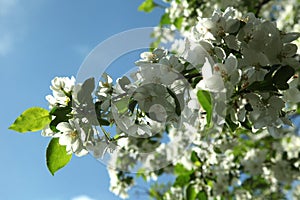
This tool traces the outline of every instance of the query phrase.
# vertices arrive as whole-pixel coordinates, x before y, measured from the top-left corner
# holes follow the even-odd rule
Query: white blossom
[[[283,138],[281,143],[284,151],[287,152],[288,159],[297,159],[299,157],[300,149],[300,137],[295,135],[290,135],[292,136]]]
[[[97,95],[101,97],[106,97],[110,94],[108,94],[112,87],[112,83],[113,81],[112,79],[108,74],[104,73],[103,75],[104,81],[100,81],[99,84]]]
[[[247,152],[242,162],[242,163],[244,167],[246,172],[248,172],[252,175],[260,175],[262,172],[263,162],[265,161],[267,152],[264,150],[251,149],[251,150]]]
[[[70,99],[70,96],[69,96],[73,89],[75,85],[75,78],[72,76],[71,78],[67,77],[56,77],[51,81],[52,85],[50,86],[50,90],[51,88],[53,94],[52,95],[48,95],[46,96],[46,100],[49,102],[50,108],[55,107],[53,106],[60,105],[65,106],[69,103]]]
[[[118,173],[119,172],[113,169],[109,168],[108,167],[108,171],[110,179],[110,191],[117,195],[123,199],[127,199],[129,197],[128,195],[128,191],[131,186],[130,184],[128,185],[127,183],[119,181]]]
[[[66,149],[69,154],[74,153],[78,156],[83,156],[87,154],[88,152],[84,146],[84,144],[83,144],[86,139],[86,134],[82,128],[80,127],[79,122],[80,121],[72,119],[68,121],[70,122],[62,122],[58,124],[56,128],[61,132],[61,135],[55,135],[59,137],[59,144],[62,145],[66,146]]]

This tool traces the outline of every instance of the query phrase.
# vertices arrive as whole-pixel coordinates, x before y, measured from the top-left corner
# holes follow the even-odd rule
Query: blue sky
[[[26,109],[33,106],[48,107],[47,103],[44,97],[51,92],[49,88],[50,82],[55,76],[75,76],[83,60],[93,48],[110,36],[129,29],[140,27],[154,26],[158,24],[162,10],[157,10],[153,13],[149,14],[138,12],[137,7],[143,0],[113,0],[109,1],[91,0],[25,0],[0,0],[0,82],[2,93],[1,97],[0,144],[0,199],[13,200],[100,200],[118,199],[108,191],[109,181],[105,166],[89,156],[82,158],[73,158],[70,164],[59,172],[53,177],[47,170],[45,163],[45,150],[49,140],[40,136],[40,132],[23,134],[16,133],[7,129],[19,114]]]

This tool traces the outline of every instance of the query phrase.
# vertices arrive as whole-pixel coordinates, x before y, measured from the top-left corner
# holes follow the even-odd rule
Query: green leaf
[[[128,110],[129,101],[128,97],[124,97],[120,99],[114,102],[114,103],[117,108],[119,113],[123,114],[124,113]]]
[[[274,65],[271,69],[265,76],[263,81],[255,81],[245,89],[252,91],[260,91],[264,92],[267,91],[271,91],[286,90],[289,88],[288,81],[295,73],[295,69],[293,67],[287,66],[283,66],[278,69],[279,65]]]
[[[293,41],[299,38],[300,37],[300,33],[296,32],[289,32],[291,33],[287,33],[282,36],[282,40],[284,43],[288,43]]]
[[[147,179],[146,170],[142,168],[140,168],[137,172],[136,176],[137,178],[142,177],[143,180],[146,181],[147,181]]]
[[[98,121],[101,126],[109,126],[110,124],[111,123],[107,120],[102,118],[98,118]]]
[[[214,183],[212,180],[207,180],[207,185],[212,188]],[[198,196],[202,196],[200,193],[204,193],[205,195],[207,194],[203,191],[202,191],[198,193]],[[201,195],[199,195],[199,194],[200,194]]]
[[[229,128],[231,132],[234,132],[238,127],[238,125],[232,122],[230,115],[227,115],[225,119],[227,127]]]
[[[277,88],[281,90],[285,90],[289,88],[289,85],[287,83],[290,78],[295,74],[295,69],[289,66],[283,66],[277,70],[272,79],[273,82]]]
[[[180,17],[176,18],[174,22],[174,25],[179,31],[181,28],[184,17]]]
[[[250,130],[252,130],[252,126],[248,118],[246,118],[244,122],[240,122],[242,126],[248,130],[252,131]]]
[[[71,106],[72,102],[70,100],[67,107],[59,107],[57,106],[53,107],[51,111],[50,110],[50,115],[52,115],[56,117],[50,122],[50,126],[51,130],[55,132],[59,132],[56,128],[57,125],[62,122],[68,122],[68,121],[72,116],[68,114],[70,114],[72,110]]]
[[[156,6],[156,4],[152,1],[154,0],[146,0],[138,7],[138,11],[151,12]]]
[[[202,191],[197,194],[197,199],[200,200],[207,200],[208,199],[207,195],[205,191]]]
[[[177,186],[182,187],[190,182],[190,175],[188,174],[183,174],[185,175],[181,175],[177,177],[174,183],[174,186],[177,187]]]
[[[136,100],[132,99],[129,101],[128,108],[131,112],[132,113],[133,113],[136,106],[138,102]]]
[[[52,175],[60,169],[67,165],[70,161],[72,157],[72,154],[67,154],[66,147],[59,144],[59,138],[53,138],[50,142],[47,148],[46,154],[46,158],[47,166],[49,170]]]
[[[212,111],[213,109],[211,99],[210,93],[207,91],[201,90],[200,89],[197,93],[198,100],[201,105],[206,112],[207,114],[207,124],[209,125],[211,121],[212,115]]]
[[[263,81],[256,81],[254,82],[246,88],[247,90],[254,91],[263,91],[261,92],[270,91],[277,91],[277,88],[273,85],[272,80],[265,80]]]
[[[72,109],[70,106],[64,107],[59,107],[55,106],[55,108],[54,106],[50,112],[51,115],[59,117],[61,116],[65,116],[70,113],[71,113]]]
[[[196,191],[193,185],[189,185],[186,190],[186,199],[189,200],[195,200],[197,196],[197,195]]]
[[[153,42],[150,44],[150,51],[154,51],[154,49],[158,48],[161,42],[161,38],[159,36],[158,39],[157,39]]]
[[[202,166],[201,160],[200,159],[195,151],[192,151],[191,157],[191,161],[193,162],[195,166],[199,167]]]
[[[14,122],[9,128],[9,129],[22,133],[29,132],[33,132],[41,130],[48,124],[50,123],[51,119],[49,112],[49,111],[43,108],[37,107],[32,107],[23,112]]]
[[[177,175],[186,175],[186,174],[190,175],[192,172],[186,169],[182,164],[179,163],[175,165],[174,170],[174,174]]]
[[[171,20],[169,14],[168,13],[164,13],[166,14],[162,15],[160,22],[160,25],[167,25],[171,24]]]
[[[98,124],[96,124],[96,125],[100,124],[98,125],[105,126],[109,126],[110,124],[111,123],[107,120],[101,117],[101,111],[102,113],[101,106],[102,102],[99,101],[95,103],[95,111],[97,116],[97,120]]]
[[[213,149],[216,154],[220,154],[223,153],[221,149],[219,147],[215,146],[214,145]]]

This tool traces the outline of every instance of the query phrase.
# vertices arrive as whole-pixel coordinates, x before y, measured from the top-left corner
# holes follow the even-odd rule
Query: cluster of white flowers
[[[120,174],[124,175],[118,171],[117,171],[114,169],[108,168],[108,172],[110,177],[110,191],[122,198],[125,199],[129,197],[128,195],[128,191],[132,185],[131,179],[127,179],[124,181],[120,181],[120,177],[119,173]]]
[[[299,32],[300,28],[299,23],[300,18],[299,3],[297,0],[271,0],[267,1],[253,0],[239,0],[235,1],[225,0],[224,1],[214,0],[190,1],[186,0],[162,0],[169,5],[165,9],[165,14],[162,18],[159,26],[153,33],[154,38],[159,38],[161,42],[170,41],[174,40],[173,35],[175,31],[178,31],[185,36],[189,34],[190,30],[197,22],[197,17],[210,17],[213,12],[217,9],[224,10],[229,7],[233,7],[240,11],[239,15],[248,13],[249,12],[255,12],[256,16],[272,21],[276,21],[276,22],[281,30],[286,30],[292,32]],[[168,26],[170,29],[165,29],[164,26]],[[298,45],[300,40],[297,40]]]
[[[86,134],[80,125],[78,119],[71,118],[72,112],[71,114],[71,108],[69,113],[69,116],[65,116],[65,119],[61,119],[60,116],[53,115],[51,120],[55,121],[55,128],[51,128],[52,124],[45,127],[41,134],[44,136],[49,137],[59,138],[59,144],[65,146],[66,146],[66,151],[70,154],[74,153],[78,156],[82,156],[87,154],[88,152],[83,143],[86,141]],[[64,109],[72,103],[72,95],[75,85],[75,78],[73,77],[70,78],[66,77],[57,77],[52,80],[50,88],[54,94],[50,95],[47,95],[46,98],[48,100],[50,109],[55,112],[60,109]]]
[[[66,77],[56,77],[51,81],[52,85],[51,84],[50,88],[53,92],[53,95],[47,95],[46,98],[49,103],[50,107],[51,108],[57,105],[67,106],[66,105],[70,102],[70,96],[73,89],[75,85],[75,78],[73,77],[70,78]]]
[[[110,168],[130,171],[141,163],[143,168],[147,169],[152,179],[157,175],[150,172],[167,166],[184,154],[185,150],[193,139],[193,135],[197,132],[197,127],[204,127],[206,120],[201,124],[198,119],[202,111],[198,103],[197,97],[182,73],[185,69],[184,62],[179,58],[162,49],[156,49],[155,51],[142,53],[141,60],[136,62],[137,70],[128,77],[124,76],[118,79],[114,85],[110,76],[105,73],[96,90],[94,86],[94,79],[89,79],[82,83],[75,85],[75,79],[55,78],[52,82],[56,84],[57,80],[67,81],[74,80],[71,84],[62,84],[52,88],[54,97],[58,89],[63,92],[64,96],[68,101],[62,101],[60,96],[55,101],[49,102],[51,106],[52,122],[43,131],[41,135],[59,138],[59,143],[64,146],[69,154],[73,153],[78,156],[86,155],[89,151],[99,160],[108,155],[112,157],[108,164],[111,181],[111,191],[123,198],[127,197],[127,191],[134,182],[126,183],[119,177],[120,173]],[[111,124],[116,124],[116,132],[114,136],[106,131],[103,127]],[[168,126],[167,136],[170,141],[164,144],[162,137],[166,130]],[[157,138],[156,142],[151,142],[151,138]]]
[[[84,148],[83,143],[83,141],[85,141],[86,134],[80,126],[78,122],[78,120],[74,120],[72,119],[67,122],[62,122],[58,124],[56,128],[61,132],[61,135],[59,135],[59,143],[62,145],[66,146],[66,149],[68,153],[74,153],[78,156],[82,156],[87,154],[89,152]]]
[[[51,88],[54,94],[46,97],[50,105],[52,120],[41,135],[58,138],[61,145],[66,146],[67,153],[82,156],[90,152],[99,160],[109,155],[108,169],[111,180],[111,191],[123,198],[127,198],[129,189],[134,183],[133,177],[117,170],[143,172],[147,180],[154,179],[162,173],[172,173],[180,164],[186,171],[164,195],[165,199],[184,199],[186,195],[182,188],[193,188],[197,193],[210,197],[223,198],[250,199],[258,196],[278,198],[276,191],[283,186],[290,186],[294,180],[299,178],[300,163],[299,158],[300,137],[290,133],[294,130],[288,115],[295,109],[300,101],[298,70],[300,65],[297,55],[297,46],[293,43],[300,35],[296,33],[286,33],[278,29],[274,23],[256,18],[253,14],[243,15],[232,8],[228,8],[223,12],[216,10],[210,18],[198,18],[185,40],[176,41],[175,55],[163,49],[156,49],[152,52],[141,53],[141,60],[136,62],[137,70],[129,75],[121,77],[113,84],[112,78],[105,73],[96,88],[94,79],[88,79],[83,83],[75,85],[75,78],[54,78]],[[177,19],[183,14],[183,21],[192,15],[201,16],[201,8],[194,13],[187,1],[172,1],[169,11],[171,18]],[[269,191],[250,191],[251,184],[257,180],[262,186],[259,190],[265,190],[270,187]],[[114,135],[106,130],[105,125],[117,128]],[[192,24],[184,21],[180,24]]]
[[[219,11],[214,12],[212,18],[201,18],[187,39],[176,44],[181,50],[176,49],[180,57],[189,64],[187,68],[198,70],[203,77],[195,86],[195,91],[202,90],[210,91],[214,96],[215,113],[227,119],[222,121],[234,133],[214,132],[212,128],[202,130],[199,137],[195,139],[193,150],[197,153],[199,160],[193,163],[182,159],[177,162],[183,164],[185,168],[198,174],[194,179],[183,185],[193,185],[197,188],[202,188],[208,196],[221,198],[232,195],[239,199],[251,199],[258,196],[281,198],[282,194],[277,192],[280,188],[280,184],[288,186],[295,180],[299,179],[298,144],[299,136],[289,134],[285,136],[285,132],[293,132],[293,128],[287,128],[282,125],[292,126],[288,113],[292,111],[299,102],[298,76],[296,72],[300,65],[296,56],[297,48],[292,42],[300,36],[296,33],[286,33],[279,31],[274,23],[258,19],[253,15],[249,14],[242,17],[234,10],[230,8],[223,13]],[[181,189],[182,185],[173,185],[165,195],[164,199],[185,199],[185,192]],[[267,189],[264,193],[255,194],[253,187],[242,191],[241,184],[246,188],[256,181],[262,181],[260,190]],[[171,156],[176,154],[176,149],[166,153]],[[248,178],[242,181],[245,174],[256,179]],[[161,160],[156,160],[155,165],[159,164]],[[277,138],[279,142],[271,142]],[[167,168],[166,172],[171,169]],[[147,62],[151,62],[148,58]]]
[[[262,173],[262,165],[266,159],[266,153],[268,153],[264,150],[250,149],[246,154],[243,160],[242,159],[242,163],[245,169],[244,170],[249,173],[253,176],[258,175]]]
[[[150,186],[148,194],[156,199],[238,199],[284,199],[286,195],[292,195],[295,199],[299,199],[300,161],[300,137],[293,123],[300,113],[300,57],[299,53],[300,31],[299,19],[300,9],[299,0],[241,1],[197,0],[163,0],[171,5],[162,17],[160,26],[154,33],[158,40],[173,41],[172,33],[177,30],[184,35],[185,39],[175,40],[170,50],[159,48],[140,54],[141,59],[135,62],[137,71],[132,71],[114,81],[108,74],[104,73],[100,81],[90,77],[82,83],[76,83],[74,77],[57,77],[52,80],[50,88],[53,94],[46,96],[50,111],[36,107],[24,111],[9,129],[23,132],[43,129],[42,136],[52,138],[47,149],[47,166],[52,174],[68,163],[72,153],[80,157],[90,153],[97,159],[107,164],[110,180],[110,191],[123,198],[129,198],[128,191],[134,186],[136,178],[141,177],[150,183],[159,180],[159,176],[167,174],[175,175],[173,183]],[[148,0],[141,6],[146,12],[159,5],[152,0]],[[263,20],[256,16],[263,16],[274,21]],[[163,29],[166,24],[171,29]],[[137,172],[136,177],[130,172]],[[238,11],[229,6],[234,6]]]
[[[105,152],[109,144],[99,145],[104,140],[102,137],[98,137],[98,130],[94,128],[91,124],[98,125],[95,113],[95,105],[93,104],[90,90],[93,90],[92,86],[87,83],[90,83],[94,80],[89,80],[86,84],[75,84],[75,78],[61,77],[57,77],[52,80],[52,85],[50,88],[54,94],[46,96],[51,110],[50,113],[52,116],[52,122],[42,130],[42,135],[48,137],[59,138],[59,144],[65,146],[68,154],[74,154],[80,157],[88,154],[89,151],[94,152],[96,157],[100,154],[102,156]],[[106,96],[107,99],[111,98],[108,95],[111,84],[106,78],[106,82],[100,82],[98,96],[102,101]],[[109,106],[106,102],[106,109],[103,108],[105,104],[100,105],[103,110],[106,112]],[[100,153],[98,149],[94,149],[94,146],[104,149]]]

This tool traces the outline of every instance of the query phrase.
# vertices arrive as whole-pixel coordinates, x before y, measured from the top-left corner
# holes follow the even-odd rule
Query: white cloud
[[[74,197],[70,200],[96,200],[88,196],[84,195],[82,195]]]

